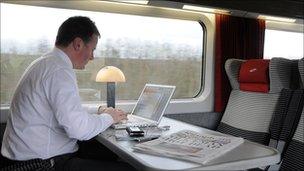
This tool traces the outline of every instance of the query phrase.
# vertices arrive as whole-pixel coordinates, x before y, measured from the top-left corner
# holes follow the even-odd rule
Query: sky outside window
[[[304,38],[303,33],[274,30],[266,29],[265,32],[264,57],[265,59],[269,59],[273,57],[281,57],[291,59],[299,59],[304,57],[303,52],[303,42]]]
[[[204,70],[203,65],[204,29],[198,21],[194,21],[132,15],[88,11],[20,5],[1,3],[1,87],[0,91],[1,95],[1,104],[9,104],[15,88],[22,74],[31,62],[38,58],[43,54],[51,50],[54,46],[58,28],[67,18],[74,16],[86,16],[95,22],[101,36],[94,54],[94,60],[89,62],[84,70],[75,70],[79,89],[79,93],[83,101],[98,101],[105,100],[106,89],[104,84],[96,83],[95,78],[97,73],[103,66],[110,65],[119,67],[124,73],[127,80],[125,83],[117,85],[117,100],[132,100],[137,99],[143,87],[147,83],[174,85],[177,87],[173,98],[190,98],[194,97],[203,89],[201,81]]]
[[[101,49],[104,42],[109,40],[126,39],[133,41],[146,41],[144,40],[166,43],[171,43],[190,46],[194,46],[196,48],[201,48],[201,42],[198,43],[198,35],[202,35],[202,31],[201,27],[197,27],[197,22],[182,20],[160,18],[118,14],[86,11],[39,7],[1,3],[1,52],[7,52],[14,46],[18,52],[29,53],[36,49],[30,45],[42,40],[47,41],[53,47],[58,28],[63,21],[72,16],[78,15],[90,17],[96,24],[101,34],[101,38],[97,48]],[[192,27],[191,31],[188,30]]]

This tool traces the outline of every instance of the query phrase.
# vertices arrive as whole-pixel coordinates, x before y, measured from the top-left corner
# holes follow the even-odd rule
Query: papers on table
[[[234,137],[218,136],[207,134],[202,134],[189,130],[182,130],[182,131],[157,139],[135,145],[133,148],[136,151],[156,155],[169,157],[195,162],[202,164],[206,164],[213,159],[220,156],[225,153],[233,149],[238,146],[244,142],[243,138]]]

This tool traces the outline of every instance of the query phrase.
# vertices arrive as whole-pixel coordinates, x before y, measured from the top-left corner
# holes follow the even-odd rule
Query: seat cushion
[[[287,170],[304,170],[304,126],[304,111],[303,109],[301,117],[299,122],[295,133],[286,151],[286,153],[283,159],[283,161],[280,170],[284,171]]]
[[[262,60],[259,59],[255,60],[249,60],[241,64],[241,66],[239,74],[239,78],[240,90],[246,91],[267,93],[269,90],[270,85],[269,76],[269,60]]]
[[[279,97],[279,94],[270,94],[260,93],[248,92],[237,90],[233,90],[230,95],[229,101],[224,114],[221,121],[222,122],[239,129],[257,132],[261,132],[268,133],[269,131],[269,124],[272,118],[272,114],[274,111],[277,101]]]

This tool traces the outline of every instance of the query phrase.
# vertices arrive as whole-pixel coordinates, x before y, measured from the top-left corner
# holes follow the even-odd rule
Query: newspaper
[[[207,134],[202,134],[189,130],[182,130],[182,131],[154,140],[138,144],[133,147],[134,151],[142,152],[154,155],[164,156],[179,159],[185,160],[202,164],[206,164],[213,159],[233,149],[238,146],[244,142],[244,138],[232,137],[218,136]]]

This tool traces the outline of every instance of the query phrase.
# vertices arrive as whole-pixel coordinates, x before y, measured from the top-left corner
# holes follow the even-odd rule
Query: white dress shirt
[[[113,118],[108,114],[90,114],[82,107],[77,84],[76,76],[70,60],[66,54],[58,48],[54,48],[54,50],[44,55],[33,62],[27,69],[21,78],[17,86],[10,108],[10,115],[8,119],[6,128],[3,139],[1,150],[2,155],[10,159],[17,160],[27,160],[37,158],[46,159],[57,155],[74,152],[78,150],[77,140],[86,140],[90,139],[106,129],[113,123]]]

